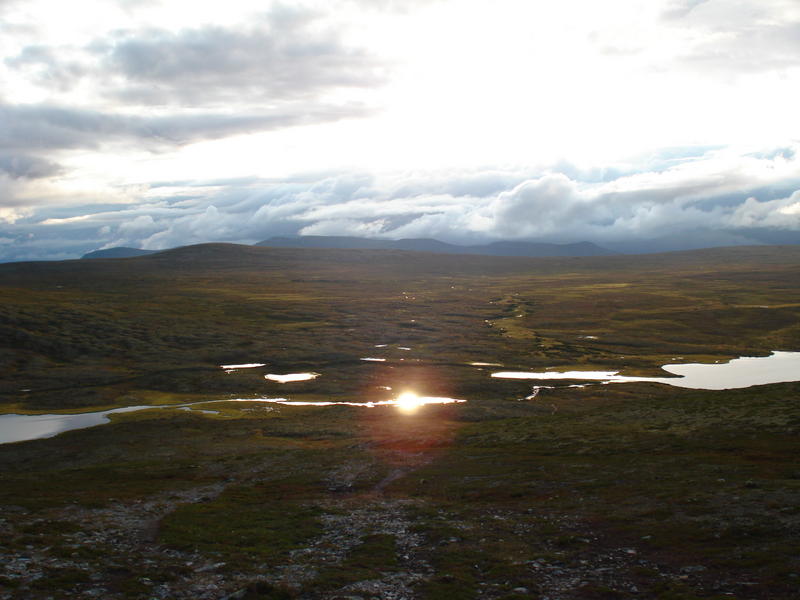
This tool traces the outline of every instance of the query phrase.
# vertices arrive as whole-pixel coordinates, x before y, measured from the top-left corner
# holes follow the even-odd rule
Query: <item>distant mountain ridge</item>
[[[345,236],[296,236],[292,237],[273,237],[255,244],[257,246],[292,248],[366,249],[397,250],[453,254],[476,254],[497,256],[549,257],[590,256],[604,256],[613,255],[617,253],[590,242],[561,244],[538,242],[501,241],[482,245],[455,245],[428,238],[391,240]]]
[[[127,247],[112,247],[114,248],[103,249],[90,252],[83,255],[80,259],[94,259],[117,258],[124,258],[141,256],[159,252],[156,250],[149,250]]]

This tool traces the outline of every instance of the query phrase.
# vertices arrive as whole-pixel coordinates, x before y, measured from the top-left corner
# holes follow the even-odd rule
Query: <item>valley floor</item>
[[[650,381],[571,388],[569,379],[531,395],[532,381],[494,379],[488,362],[509,370],[618,370],[627,376],[660,377],[660,365],[800,349],[800,251],[792,248],[744,248],[657,256],[535,260],[352,251],[312,251],[210,245],[129,259],[0,266],[0,412],[53,413],[149,404],[161,407],[111,416],[111,423],[37,440],[0,444],[0,600],[101,599],[485,599],[599,600],[795,599],[800,589],[800,382],[717,391],[681,389]],[[309,402],[387,400],[406,390],[468,402],[417,408],[268,405],[247,399],[269,396]],[[319,372],[318,378],[281,384],[264,375]],[[203,401],[207,413],[166,406]],[[226,374],[221,364],[264,364]]]

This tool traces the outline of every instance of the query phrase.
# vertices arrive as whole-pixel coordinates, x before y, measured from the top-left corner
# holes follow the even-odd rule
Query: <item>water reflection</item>
[[[274,374],[269,374],[265,375],[265,379],[277,382],[278,383],[285,383],[310,380],[314,379],[320,376],[320,373],[310,372],[306,372],[304,373]]]
[[[402,409],[408,408],[412,402],[407,392],[394,399],[375,401],[358,402],[348,401],[303,401],[291,400],[284,398],[243,398],[231,399],[225,400],[231,402],[259,402],[277,404],[289,406],[313,406],[317,407],[336,406],[349,406],[365,408],[372,408],[380,406],[396,406]],[[413,406],[418,407],[429,405],[437,405],[459,403],[463,403],[467,400],[445,397],[418,396],[414,395]]]
[[[424,405],[423,399],[414,392],[407,391],[399,395],[395,402],[395,404],[400,411],[409,414],[415,412],[420,407]]]
[[[195,412],[205,414],[220,414],[220,411],[216,410],[209,410],[196,408],[189,406],[183,406],[178,409],[184,411]]]
[[[103,411],[74,414],[41,414],[35,415],[13,414],[0,415],[0,444],[52,437],[67,431],[86,428],[109,423],[111,414],[129,413],[146,409],[160,409],[169,408],[206,414],[219,414],[218,410],[206,410],[196,406],[213,402],[234,402],[265,403],[289,406],[308,406],[321,407],[342,405],[366,408],[372,408],[380,406],[396,406],[406,412],[411,412],[410,407],[420,407],[425,405],[463,403],[467,400],[443,397],[414,396],[413,403],[408,394],[401,394],[398,398],[387,400],[363,402],[333,401],[301,401],[284,398],[241,398],[206,401],[175,405],[141,405],[110,409]]]
[[[491,377],[518,379],[591,381],[602,384],[630,382],[655,382],[686,388],[720,390],[800,380],[800,352],[775,352],[769,357],[745,357],[718,364],[667,364],[662,368],[675,377],[633,377],[623,376],[614,371],[555,371],[533,372],[499,371],[492,373]],[[170,408],[184,410],[199,410],[193,406],[209,401],[186,404],[152,406],[148,405],[131,406],[89,413],[30,415],[10,414],[0,415],[0,443],[5,443],[50,437],[69,430],[91,427],[110,422],[109,415],[155,408]],[[403,392],[395,398],[377,401],[359,402],[330,400],[326,401],[290,400],[286,398],[239,398],[219,401],[265,403],[276,405],[325,407],[338,405],[368,408],[383,406],[394,406],[402,412],[412,412],[423,406],[464,403],[464,399],[417,395],[412,392]],[[319,373],[267,374],[266,379],[281,383],[310,380],[318,377]],[[539,390],[549,386],[535,386],[527,399],[534,399]],[[224,365],[223,367],[249,368],[263,365],[251,363],[247,365]],[[385,391],[391,390],[388,386],[376,386]],[[569,387],[582,387],[589,384],[578,384]],[[216,411],[202,410],[203,414]]]
[[[784,382],[800,381],[800,352],[773,352],[769,357],[741,357],[725,363],[713,364],[701,364],[695,363],[666,365],[661,367],[668,372],[681,377],[680,379],[666,379],[674,385],[703,389],[729,389]]]
[[[126,407],[91,413],[71,414],[50,414],[36,415],[10,414],[0,415],[0,443],[8,443],[33,439],[52,437],[60,433],[71,430],[91,427],[110,422],[109,415],[132,412],[150,408],[159,408],[161,407],[143,405]]]
[[[237,370],[254,368],[266,366],[266,363],[246,363],[242,364],[221,365],[219,366],[227,373],[232,373]]]
[[[571,380],[598,381],[603,384],[633,382],[655,382],[683,388],[715,390],[732,389],[783,382],[800,381],[800,352],[773,352],[769,357],[741,357],[725,363],[705,364],[700,363],[663,365],[662,369],[678,377],[643,377],[623,376],[614,371],[518,372],[504,371],[492,373],[491,377],[513,379],[556,380],[562,379]]]
[[[610,380],[614,378],[623,378],[626,380],[640,380],[643,378],[627,378],[622,376],[618,376],[616,371],[573,371],[559,372],[555,371],[535,372],[525,372],[504,371],[492,373],[490,377],[509,379],[526,379],[549,380],[567,379],[574,380]]]

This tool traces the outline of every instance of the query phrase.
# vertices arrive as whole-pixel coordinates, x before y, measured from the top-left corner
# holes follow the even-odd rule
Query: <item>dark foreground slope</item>
[[[530,383],[496,380],[469,362],[492,362],[508,368],[586,367],[652,373],[678,355],[688,362],[800,348],[800,249],[757,247],[645,256],[537,259],[346,250],[326,251],[203,245],[129,259],[0,265],[1,384],[5,412],[213,400],[201,407],[217,414],[162,408],[118,416],[112,424],[0,447],[0,598],[222,598],[239,589],[248,598],[664,598],[795,598],[798,582],[800,384],[779,384],[734,391],[693,391],[648,384],[549,389],[527,402]],[[407,415],[392,408],[281,406],[227,400],[268,396],[304,400],[380,400],[404,390],[468,399],[466,404],[425,407]],[[318,380],[282,385],[265,381],[264,373],[321,372]],[[218,365],[252,362],[268,366],[225,374]]]

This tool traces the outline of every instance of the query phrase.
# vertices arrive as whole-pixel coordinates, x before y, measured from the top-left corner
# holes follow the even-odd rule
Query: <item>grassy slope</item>
[[[419,552],[435,571],[413,588],[422,598],[514,597],[516,587],[553,594],[553,580],[573,574],[578,580],[553,598],[634,598],[633,586],[648,597],[693,599],[728,592],[744,598],[791,598],[797,583],[798,474],[799,385],[783,384],[730,392],[703,392],[640,384],[546,391],[535,402],[519,403],[529,384],[489,380],[487,371],[463,365],[471,361],[500,362],[509,367],[593,366],[650,374],[677,355],[690,361],[800,348],[800,248],[731,249],[630,257],[526,259],[356,251],[312,251],[206,245],[132,259],[0,265],[0,393],[7,409],[49,410],[288,393],[297,398],[376,399],[390,395],[378,385],[467,398],[470,403],[400,418],[391,410],[280,408],[222,404],[219,417],[155,410],[119,418],[114,425],[68,433],[49,440],[0,446],[0,504],[23,507],[9,516],[8,552],[47,546],[69,555],[75,532],[62,512],[66,506],[102,507],[227,481],[227,490],[213,502],[183,504],[161,523],[161,542],[225,561],[231,579],[254,577],[321,532],[320,515],[337,510],[330,474],[352,467],[357,475],[347,480],[348,494],[368,493],[389,473],[400,470],[379,487],[381,501],[401,500],[421,541]],[[347,582],[402,570],[386,532],[375,530],[350,549],[339,566],[326,567],[303,589],[319,598]],[[141,567],[137,557],[101,547],[76,570],[99,568],[116,597],[148,597],[138,575],[177,585],[167,566]],[[271,371],[318,369],[324,377],[287,388],[264,382],[263,370],[224,375],[219,363],[267,362]],[[40,593],[87,589],[79,574],[51,572]],[[107,555],[118,565],[130,560],[130,574],[115,577]],[[367,364],[357,359],[380,352],[389,362]],[[373,348],[383,343],[411,347],[412,351]],[[632,549],[637,560],[608,559]]]

